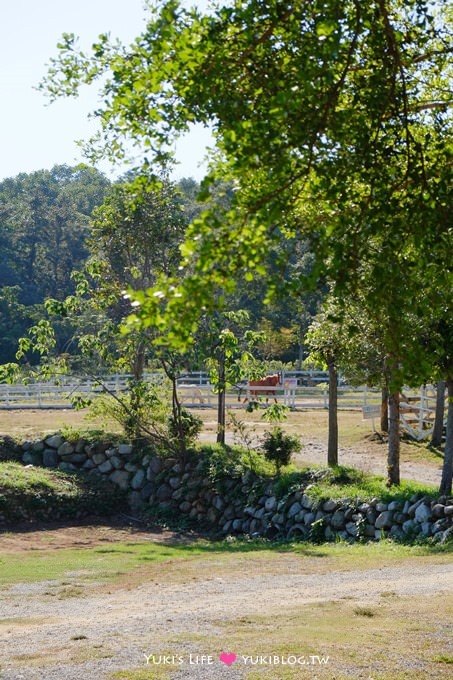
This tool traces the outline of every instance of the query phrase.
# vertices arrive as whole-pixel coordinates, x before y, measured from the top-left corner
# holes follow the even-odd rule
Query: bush
[[[173,415],[170,416],[168,420],[168,432],[171,440],[175,442],[184,442],[185,447],[192,445],[196,440],[201,431],[203,425],[203,421],[184,408],[181,408],[177,418]]]
[[[171,409],[168,390],[165,386],[149,384],[143,381],[137,381],[130,384],[128,391],[116,397],[111,395],[102,395],[95,398],[91,403],[89,417],[101,421],[103,426],[107,427],[113,422],[119,424],[127,437],[133,440],[146,436],[160,441],[168,436],[167,424]]]
[[[274,463],[279,476],[282,467],[288,465],[291,460],[291,456],[301,450],[301,443],[298,436],[285,434],[281,427],[277,426],[271,431],[265,433],[262,445],[266,459]]]

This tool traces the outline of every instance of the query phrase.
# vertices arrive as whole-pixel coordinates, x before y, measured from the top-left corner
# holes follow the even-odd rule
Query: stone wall
[[[129,505],[134,509],[150,506],[155,509],[188,518],[208,529],[215,530],[225,535],[247,534],[253,536],[278,537],[317,540],[334,540],[337,536],[350,541],[360,539],[379,540],[383,535],[403,539],[419,535],[442,542],[453,538],[453,499],[442,497],[434,500],[418,493],[408,500],[386,503],[376,499],[358,504],[350,499],[314,501],[309,494],[309,485],[301,486],[283,495],[277,493],[278,486],[274,480],[264,480],[252,472],[232,474],[214,482],[207,473],[207,457],[199,457],[188,462],[183,469],[175,460],[149,455],[139,456],[129,444],[90,443],[83,439],[74,442],[66,441],[59,433],[38,441],[23,443],[23,463],[68,471],[84,471],[90,475],[102,475],[128,494]]]

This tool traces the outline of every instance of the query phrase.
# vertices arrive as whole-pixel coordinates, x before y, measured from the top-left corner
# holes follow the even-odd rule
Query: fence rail
[[[104,377],[103,381],[65,375],[57,381],[49,381],[9,384],[0,384],[0,409],[67,409],[73,407],[72,399],[77,396],[94,397],[107,391],[117,394],[126,390],[132,375],[116,374]],[[328,374],[320,371],[299,372],[289,371],[282,374],[282,383],[274,387],[265,386],[259,399],[271,401],[276,400],[294,409],[328,409]],[[435,387],[426,386],[418,390],[403,390],[401,408],[401,424],[411,437],[418,440],[426,439],[432,431],[435,411]],[[209,380],[209,375],[204,372],[182,374],[178,381],[178,391],[181,402],[188,407],[214,407],[218,398]],[[374,419],[379,419],[381,398],[380,390],[346,385],[338,385],[338,409],[362,409],[363,419],[371,419],[374,431]],[[257,399],[257,387],[243,383],[227,391],[226,408],[242,408],[248,401]],[[149,382],[158,383],[163,380],[163,374],[149,373],[145,377]]]
[[[110,391],[116,394],[125,391],[132,376],[127,374],[117,374],[104,377],[102,381],[73,376],[62,376],[60,380],[10,384],[0,384],[0,409],[53,408],[72,408],[72,398],[77,396],[92,397]],[[294,408],[328,408],[328,374],[321,371],[288,372],[281,374],[284,386],[277,386],[274,390],[276,398]],[[178,380],[179,394],[182,402],[188,407],[207,406],[214,406],[217,398],[207,372],[200,372],[182,374]],[[339,408],[360,408],[371,399],[379,399],[379,393],[364,389],[341,385],[338,389]],[[247,396],[247,384],[244,383],[227,391],[227,407],[242,406]],[[150,373],[144,376],[149,382],[157,383],[163,380],[162,374]]]

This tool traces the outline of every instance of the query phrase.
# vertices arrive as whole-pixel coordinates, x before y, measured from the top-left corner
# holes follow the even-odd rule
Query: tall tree
[[[396,395],[406,374],[419,371],[420,348],[407,340],[406,328],[398,319],[403,308],[406,318],[440,317],[446,310],[440,291],[450,290],[451,233],[448,220],[451,124],[449,84],[451,21],[447,0],[432,4],[419,0],[341,0],[286,2],[275,0],[238,0],[220,5],[208,15],[185,9],[175,0],[169,0],[151,18],[145,30],[128,49],[111,43],[106,35],[100,36],[90,56],[79,52],[74,35],[63,35],[59,54],[42,86],[52,97],[75,93],[83,82],[91,83],[103,75],[103,104],[97,112],[101,125],[101,154],[115,155],[128,139],[141,143],[160,161],[168,160],[168,145],[193,122],[214,125],[218,154],[203,185],[205,190],[219,177],[236,183],[230,209],[207,211],[190,229],[183,251],[188,272],[181,287],[175,279],[159,284],[160,299],[153,293],[140,297],[142,323],[167,324],[171,338],[188,343],[200,310],[213,307],[218,287],[230,294],[239,275],[248,280],[269,270],[269,254],[282,239],[295,243],[308,239],[315,260],[310,272],[287,285],[294,293],[329,278],[336,296],[345,299],[360,288],[366,270],[365,303],[368,311],[378,310],[385,323],[391,393]],[[270,294],[287,294],[280,278],[270,283]],[[425,284],[420,295],[420,272],[424,272]]]

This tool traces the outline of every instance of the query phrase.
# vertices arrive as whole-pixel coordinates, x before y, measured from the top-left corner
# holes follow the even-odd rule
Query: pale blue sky
[[[63,99],[49,105],[44,96],[33,89],[44,74],[50,58],[57,54],[56,44],[63,32],[72,32],[80,36],[82,46],[88,48],[100,33],[109,32],[127,44],[142,30],[145,15],[143,0],[0,0],[0,180],[25,172],[50,168],[56,164],[74,165],[84,160],[75,140],[88,138],[94,131],[94,123],[87,120],[87,115],[96,105],[96,93],[88,87],[78,99]],[[179,144],[177,155],[182,162],[176,172],[175,177],[192,176],[199,180],[204,172],[199,166],[210,136],[201,129]],[[109,167],[104,165],[99,168],[109,174]]]

